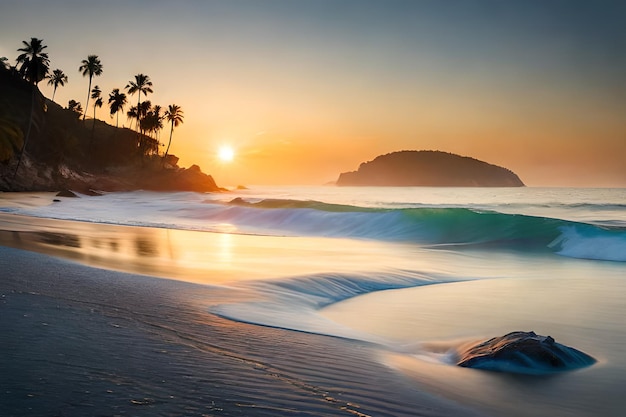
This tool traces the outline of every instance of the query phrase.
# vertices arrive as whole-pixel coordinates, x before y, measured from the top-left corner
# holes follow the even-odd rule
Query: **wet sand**
[[[0,192],[0,207],[8,209],[23,207],[37,207],[49,205],[53,203],[56,198],[57,200],[56,192]]]
[[[332,252],[320,249],[318,244],[305,239],[278,243],[267,237],[185,232],[169,234],[170,241],[180,241],[200,249],[178,252],[182,244],[167,246],[168,231],[27,218],[2,213],[0,257],[0,332],[3,336],[0,347],[0,408],[5,416],[163,415],[208,416],[228,415],[237,416],[354,416],[470,416],[475,414],[459,405],[432,396],[404,375],[376,361],[378,348],[360,342],[234,322],[208,312],[216,304],[242,302],[255,295],[236,287],[237,281],[315,271]],[[313,247],[322,262],[304,262],[302,256]],[[366,243],[347,262],[351,267],[367,248]],[[139,272],[146,275],[129,274],[119,270]],[[207,255],[222,251],[215,259]],[[173,257],[168,248],[177,248]],[[202,245],[188,243],[200,239]]]
[[[333,245],[328,245],[328,239],[292,237],[255,236],[247,235],[113,225],[29,217],[15,214],[0,213],[0,245],[29,250],[73,260],[91,266],[127,272],[205,284],[227,283],[263,279],[274,279],[326,272],[328,262],[335,272],[349,271],[374,265],[373,258],[395,255],[392,247],[385,248],[376,243],[343,239],[332,239]],[[340,257],[335,247],[343,248]]]

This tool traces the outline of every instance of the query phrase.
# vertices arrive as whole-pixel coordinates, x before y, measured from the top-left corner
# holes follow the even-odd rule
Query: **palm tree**
[[[95,125],[96,119],[96,110],[97,108],[101,108],[103,105],[103,100],[100,96],[100,92],[101,92],[97,85],[92,90],[92,94],[91,98],[95,99],[94,104],[94,113],[90,142],[90,149],[91,149],[93,145]]]
[[[47,76],[49,80],[47,85],[53,85],[54,87],[53,95],[52,100],[54,102],[55,93],[58,86],[64,86],[68,81],[68,77],[64,74],[62,70],[58,69],[55,69],[52,74]]]
[[[137,113],[138,124],[140,133],[138,142],[142,155],[158,154],[158,133],[163,127],[163,121],[164,117],[161,114],[161,106],[157,105],[153,106],[149,100],[139,103],[139,109]],[[130,111],[134,111],[137,108],[133,107]],[[129,112],[129,116],[136,116],[134,115]]]
[[[151,101],[147,100],[139,103],[137,110],[137,125],[139,133],[139,139],[140,147],[142,155],[146,154],[147,143],[144,132],[150,128],[149,123],[150,123],[146,118],[149,112],[151,111],[152,106]]]
[[[101,97],[97,97],[94,103],[94,116],[93,125],[95,125],[96,115],[96,109],[102,107],[104,102],[103,103],[103,99]],[[93,97],[91,98],[96,98],[94,97]]]
[[[100,97],[98,97],[95,102],[94,105],[95,108],[101,108],[103,105],[103,99]],[[95,118],[95,109],[94,111],[94,120]]]
[[[144,140],[144,149],[146,154],[158,154],[158,141],[157,136],[159,131],[163,126],[160,106],[156,106],[147,112],[141,121],[141,127],[142,131],[146,132],[152,140]]]
[[[98,97],[94,103],[94,123],[95,125],[96,113],[96,108],[101,108],[103,105],[103,99],[100,97]]]
[[[111,117],[116,113],[116,127],[118,127],[119,121],[119,112],[123,111],[124,106],[127,104],[127,99],[126,94],[120,92],[119,88],[115,88],[109,95],[108,103],[110,106],[110,111]]]
[[[140,103],[139,102],[138,108],[139,118],[141,119],[145,118],[147,114],[151,111],[152,107],[151,100],[147,100]]]
[[[169,140],[167,148],[163,158],[164,162],[168,154],[169,149],[171,144],[173,132],[174,128],[183,123],[184,118],[184,114],[180,106],[173,104],[168,106],[168,109],[165,114],[165,119],[171,123],[171,127]]]
[[[32,37],[30,43],[26,41],[22,41],[23,47],[18,49],[18,52],[23,52],[15,59],[20,66],[19,72],[27,81],[33,85],[31,93],[31,106],[28,127],[20,154],[13,176],[15,178],[19,169],[29,139],[34,117],[37,86],[38,83],[45,78],[49,70],[49,61],[48,54],[42,51],[48,46],[42,44],[42,40]]]
[[[94,115],[93,120],[94,118],[94,123],[95,125],[96,113],[96,108],[98,107],[102,107],[101,90],[98,85],[95,85],[91,90],[91,96],[90,94],[91,99],[96,99],[94,100],[100,99],[100,105],[94,104]]]
[[[81,104],[81,103],[76,101],[72,99],[73,100],[69,100],[68,104],[67,109],[72,111],[76,113],[78,118],[82,115],[83,111]]]
[[[89,94],[91,90],[91,85],[93,76],[100,76],[103,71],[103,67],[97,55],[89,55],[86,60],[82,60],[81,65],[79,68],[79,72],[81,72],[83,76],[89,76],[89,80],[88,93],[86,105],[85,109],[89,108],[88,107],[89,99]],[[83,115],[83,122],[85,119],[86,111]]]
[[[147,95],[149,93],[153,93],[152,87],[152,83],[147,75],[141,74],[137,74],[135,77],[135,81],[131,81],[127,84],[125,88],[130,95],[135,95],[133,94],[138,93],[138,100],[137,109],[141,109],[141,94]],[[138,115],[138,123],[141,117],[141,113],[139,110]],[[138,130],[139,128],[139,122],[138,124]]]
[[[152,116],[154,120],[153,125],[153,130],[155,134],[155,138],[157,141],[159,140],[160,132],[163,128],[163,121],[164,117],[165,116],[161,115],[162,107],[159,105],[155,105],[152,110]]]
[[[126,114],[128,119],[132,120],[131,121],[131,127],[133,118],[138,124],[139,116],[136,106],[131,106],[129,110],[128,110]]]
[[[24,47],[17,50],[22,53],[17,58],[17,62],[20,66],[19,71],[26,80],[34,85],[36,85],[45,78],[49,70],[49,61],[48,54],[42,51],[48,46],[42,44],[43,39],[39,39],[32,37],[30,43],[22,40]]]

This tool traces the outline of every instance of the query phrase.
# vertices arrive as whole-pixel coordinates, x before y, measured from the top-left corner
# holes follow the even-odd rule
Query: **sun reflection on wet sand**
[[[111,225],[27,217],[11,214],[0,214],[0,244],[66,258],[92,266],[121,271],[207,284],[216,284],[231,281],[277,278],[327,272],[328,265],[332,265],[333,272],[379,269],[381,259],[390,258],[385,264],[401,268],[407,257],[400,256],[396,246],[373,242],[338,239],[246,235]]]

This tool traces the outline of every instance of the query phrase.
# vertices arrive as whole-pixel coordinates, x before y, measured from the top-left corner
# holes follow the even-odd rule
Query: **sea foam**
[[[626,232],[620,229],[614,230],[610,230],[581,225],[577,226],[566,226],[561,228],[561,235],[554,241],[549,246],[557,249],[556,253],[565,256],[573,258],[602,260],[626,262]]]

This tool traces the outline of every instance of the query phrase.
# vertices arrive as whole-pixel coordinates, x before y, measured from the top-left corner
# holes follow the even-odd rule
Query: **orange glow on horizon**
[[[294,4],[289,7],[260,6],[253,2],[195,2],[193,7],[176,7],[176,14],[150,11],[150,24],[137,29],[133,17],[146,11],[145,5],[131,1],[123,15],[103,2],[85,2],[84,7],[62,7],[52,2],[38,2],[36,14],[27,2],[11,2],[0,15],[0,57],[8,57],[7,65],[14,65],[23,41],[33,35],[42,38],[50,58],[50,70],[59,68],[69,75],[69,82],[55,91],[53,86],[40,81],[39,90],[64,108],[71,99],[85,104],[90,81],[76,72],[81,60],[93,53],[101,59],[105,72],[94,80],[105,97],[116,88],[123,90],[136,73],[149,75],[154,93],[128,96],[128,103],[119,117],[120,128],[134,123],[124,115],[139,98],[165,109],[174,102],[184,110],[184,123],[175,128],[169,153],[178,156],[181,168],[197,164],[219,184],[278,185],[317,185],[336,180],[342,172],[351,171],[379,155],[402,150],[438,150],[470,157],[513,170],[529,186],[573,186],[626,187],[626,134],[624,80],[625,62],[617,58],[622,50],[622,8],[573,5],[564,13],[559,8],[512,2],[493,8],[488,1],[481,0],[484,6],[449,9],[437,2],[403,2],[394,8],[377,1],[355,12],[350,2],[338,2],[331,7]],[[106,105],[96,110],[96,118],[115,125]],[[127,39],[161,39],[149,47],[139,48]],[[93,116],[94,108],[91,100],[85,114]],[[502,25],[502,16],[510,16],[510,24]],[[220,154],[220,144],[233,148]],[[161,139],[168,142],[168,130],[163,130]],[[202,76],[190,77],[189,67]],[[111,20],[119,30],[110,31]],[[448,27],[456,28],[452,37]]]

